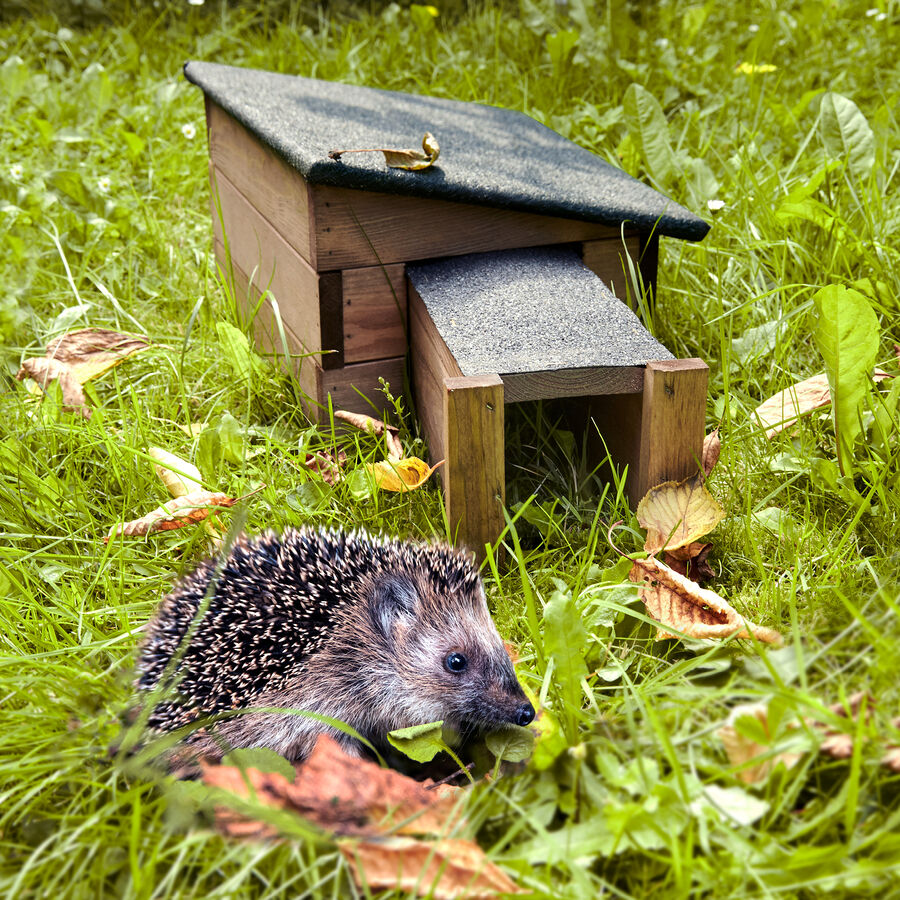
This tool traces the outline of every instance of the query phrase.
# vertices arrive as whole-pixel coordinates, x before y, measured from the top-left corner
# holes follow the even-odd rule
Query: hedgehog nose
[[[515,718],[515,724],[523,727],[532,722],[535,716],[535,710],[530,702],[527,702],[517,708]]]

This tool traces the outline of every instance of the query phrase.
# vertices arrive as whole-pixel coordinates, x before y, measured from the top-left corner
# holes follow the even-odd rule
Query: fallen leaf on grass
[[[66,363],[56,360],[43,357],[25,360],[16,376],[19,381],[30,378],[34,381],[46,392],[48,384],[54,381],[58,381],[62,393],[63,405],[63,410],[80,412],[84,418],[89,419],[92,414],[91,408],[87,405],[85,396],[80,383]]]
[[[698,473],[680,482],[666,482],[650,489],[640,502],[637,509],[637,518],[642,527],[648,530],[644,549],[651,554],[655,554],[664,548],[670,551],[691,544],[714,528],[724,516],[724,511],[704,484],[704,474]]]
[[[409,149],[370,148],[362,149],[334,150],[329,152],[328,157],[334,160],[339,160],[345,153],[357,153],[380,152],[384,155],[387,167],[415,171],[426,169],[432,166],[439,156],[440,148],[436,138],[430,133],[426,131],[422,143],[422,150]]]
[[[757,407],[754,413],[761,425],[766,429],[765,435],[769,439],[795,424],[800,417],[820,408],[831,405],[831,398],[827,375],[822,373],[795,384],[769,398]],[[876,369],[872,379],[877,382],[892,376],[885,372]]]
[[[155,472],[167,489],[173,498],[184,497],[193,491],[202,490],[202,476],[196,466],[163,449],[155,447],[149,447],[148,454],[154,461],[153,467]]]
[[[715,574],[707,559],[713,545],[709,543],[695,542],[686,546],[665,552],[663,562],[672,569],[696,582],[701,584],[714,578]]]
[[[721,441],[718,427],[705,437],[701,453],[701,467],[706,476],[710,476],[709,475],[717,463],[720,455],[721,447]]]
[[[141,518],[113,526],[108,536],[104,538],[104,543],[117,536],[142,536],[159,531],[179,529],[202,521],[219,509],[233,507],[241,498],[231,498],[224,494],[199,490],[171,500]]]
[[[416,457],[411,457],[406,459],[384,461],[374,464],[367,464],[366,469],[371,472],[374,477],[376,485],[381,489],[396,492],[402,492],[416,489],[422,486],[439,466],[443,464],[443,460],[431,467],[422,460]]]
[[[146,337],[118,332],[100,328],[86,328],[65,334],[49,343],[46,349],[46,357],[67,364],[81,385],[117,365],[126,358],[149,347],[149,342]]]
[[[754,784],[765,780],[780,763],[790,770],[802,757],[802,753],[787,752],[771,753],[772,738],[769,720],[768,704],[758,703],[756,704],[742,704],[733,708],[726,724],[718,730],[717,735],[722,741],[730,764],[735,767],[741,767],[736,773],[736,777],[745,784]],[[759,721],[766,737],[770,739],[768,744],[760,744],[744,734],[737,727],[738,720],[745,717],[752,717]],[[747,765],[757,760],[756,765]]]
[[[309,454],[304,464],[310,470],[320,475],[325,483],[333,485],[343,478],[342,469],[347,459],[347,455],[343,450],[339,450],[336,459],[334,454],[330,452],[324,453],[314,452]]]
[[[448,839],[430,842],[398,837],[378,842],[344,840],[339,842],[339,848],[349,865],[358,885],[370,891],[393,889],[442,900],[493,900],[499,893],[510,894],[524,893],[507,875],[488,859],[478,845],[468,840]]]
[[[384,435],[388,450],[388,460],[401,460],[404,455],[403,447],[397,435],[398,429],[368,415],[341,410],[337,410],[333,413],[335,418],[342,420],[365,432],[380,436]]]
[[[281,774],[225,765],[203,765],[202,782],[244,800],[252,796],[263,805],[297,814],[325,829],[340,835],[379,836],[389,831],[410,834],[443,834],[460,824],[459,802],[460,788],[444,786],[428,791],[428,781],[420,782],[370,761],[348,756],[333,738],[321,736],[306,762],[297,765],[293,782]],[[216,823],[220,830],[232,836],[267,838],[278,834],[273,827],[222,805],[216,812]]]
[[[669,628],[677,629],[689,637],[700,639],[751,638],[768,643],[781,644],[782,636],[773,629],[756,625],[738,614],[725,600],[712,591],[703,588],[652,557],[634,561],[629,577],[632,582],[643,583],[640,594],[650,616]],[[661,627],[656,635],[658,640],[680,637]]]

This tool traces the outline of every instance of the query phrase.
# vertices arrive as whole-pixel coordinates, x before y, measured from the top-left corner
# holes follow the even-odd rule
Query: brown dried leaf
[[[428,480],[431,475],[444,461],[442,460],[432,467],[417,457],[412,457],[405,459],[384,461],[374,464],[367,464],[365,468],[373,474],[377,486],[381,489],[396,492],[403,492],[419,488]]]
[[[148,454],[154,461],[153,467],[155,472],[166,487],[172,497],[177,498],[185,496],[196,490],[202,490],[202,476],[196,466],[163,449],[155,447],[149,447]]]
[[[54,381],[58,381],[62,394],[64,410],[80,412],[83,417],[89,419],[92,414],[92,410],[87,404],[81,385],[69,366],[64,362],[42,357],[25,360],[16,376],[17,380],[32,378],[45,392],[48,384]]]
[[[720,455],[721,447],[721,442],[718,427],[705,437],[701,454],[701,465],[704,473],[707,477],[711,472],[717,463]]]
[[[401,460],[404,455],[403,447],[397,436],[398,432],[397,427],[388,425],[381,420],[367,415],[343,410],[334,411],[334,418],[342,420],[365,432],[380,436],[384,435],[388,450],[388,460]]]
[[[119,535],[132,536],[143,536],[153,532],[178,529],[202,521],[219,509],[232,507],[238,501],[224,494],[199,490],[169,501],[141,518],[111,527],[109,535],[104,539],[104,543]]]
[[[388,167],[414,171],[426,169],[432,166],[439,156],[440,148],[436,139],[431,133],[426,132],[423,138],[421,151],[414,149],[371,148],[363,149],[335,150],[328,153],[329,159],[340,160],[341,156],[348,153],[382,152],[385,158],[385,162]]]
[[[633,582],[644,584],[640,592],[649,615],[666,626],[677,629],[690,637],[701,639],[752,638],[768,643],[781,644],[782,636],[773,629],[756,625],[740,616],[727,602],[714,592],[700,587],[694,582],[653,558],[635,560],[629,576]],[[661,628],[656,635],[659,640],[678,636]]]
[[[736,774],[737,778],[746,784],[754,784],[764,781],[780,763],[789,769],[798,762],[802,754],[784,752],[768,755],[771,747],[759,744],[739,732],[736,726],[737,720],[745,716],[753,716],[761,722],[767,734],[771,737],[767,704],[741,704],[733,708],[726,724],[719,729],[717,733],[724,745],[729,762],[733,766],[744,766]],[[759,762],[751,767],[744,765],[759,758]]]
[[[714,578],[715,574],[707,559],[713,545],[709,543],[694,542],[684,547],[678,548],[673,551],[666,551],[663,558],[663,562],[672,569],[696,582],[701,584]]]
[[[350,866],[357,884],[370,890],[395,889],[441,900],[493,900],[500,893],[508,894],[525,893],[507,875],[487,858],[479,846],[471,841],[450,839],[428,842],[405,838],[392,838],[378,843],[362,841],[339,841],[339,848]]]
[[[333,738],[321,736],[306,762],[297,766],[293,784],[282,775],[228,766],[203,764],[202,779],[207,785],[221,788],[243,799],[251,797],[251,788],[261,804],[299,814],[324,829],[343,835],[377,836],[390,832],[413,834],[443,834],[460,824],[460,788],[443,786],[428,791],[429,781],[419,782],[392,770],[381,768],[373,762],[348,756]],[[217,825],[228,835],[245,837],[268,837],[274,834],[272,827],[231,810],[223,808],[217,812]]]
[[[655,554],[665,547],[670,551],[692,543],[713,529],[724,516],[724,511],[704,484],[704,477],[700,472],[680,482],[666,482],[650,489],[640,502],[636,514],[639,522],[647,531],[645,550],[651,554]]]
[[[342,469],[347,459],[347,455],[343,450],[339,450],[336,459],[332,452],[323,453],[315,452],[310,454],[303,465],[320,475],[327,484],[333,485],[342,479]]]
[[[86,328],[68,333],[50,342],[46,349],[46,357],[66,363],[81,385],[120,363],[125,358],[150,347],[146,337],[121,333],[103,328]]]
[[[757,407],[754,414],[765,429],[766,438],[771,439],[777,434],[795,424],[798,418],[820,408],[829,406],[831,402],[827,375],[823,373],[800,382],[772,396]],[[877,369],[873,375],[873,380],[877,382],[891,376],[887,373]]]

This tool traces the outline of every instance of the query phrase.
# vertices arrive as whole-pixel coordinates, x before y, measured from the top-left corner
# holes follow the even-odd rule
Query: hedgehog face
[[[511,660],[490,617],[480,582],[448,592],[437,593],[412,578],[391,576],[376,587],[372,608],[373,618],[389,645],[388,651],[394,663],[393,686],[388,699],[399,727],[443,719],[446,724],[461,732],[490,730],[509,723],[526,725],[534,718],[534,711],[517,681]]]

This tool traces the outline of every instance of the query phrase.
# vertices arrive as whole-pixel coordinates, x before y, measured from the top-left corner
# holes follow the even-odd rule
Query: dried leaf
[[[154,461],[154,470],[173,498],[177,498],[185,496],[196,490],[202,490],[202,477],[200,471],[192,464],[163,449],[155,447],[149,447],[148,453]]]
[[[766,428],[765,435],[769,439],[795,424],[798,418],[820,408],[831,405],[831,399],[827,375],[823,373],[797,383],[774,395],[758,406],[754,413],[762,426]],[[873,375],[873,380],[877,382],[892,376],[887,373],[877,369]]]
[[[402,492],[416,489],[422,486],[439,466],[443,464],[443,459],[432,467],[419,458],[411,457],[406,459],[384,461],[374,464],[368,464],[365,468],[373,474],[377,486],[381,489],[396,492]]]
[[[737,778],[746,784],[754,784],[764,781],[780,763],[789,769],[798,762],[803,754],[782,752],[775,754],[770,753],[770,746],[757,743],[750,738],[740,733],[736,726],[737,720],[750,715],[760,721],[767,736],[771,737],[770,730],[768,704],[742,704],[733,708],[726,724],[719,729],[717,733],[724,745],[729,762],[733,767],[742,767],[736,774]],[[758,764],[750,766],[744,765],[758,759]]]
[[[176,426],[185,433],[190,438],[197,438],[200,434],[203,431],[208,427],[207,423],[190,423],[189,425],[179,424]]]
[[[638,521],[647,531],[645,550],[652,555],[664,548],[671,550],[690,544],[713,529],[724,516],[724,511],[706,487],[702,473],[698,473],[680,482],[668,482],[650,489],[638,505],[637,512]]]
[[[672,569],[700,584],[715,578],[715,573],[709,564],[707,558],[713,546],[711,543],[704,543],[696,542],[672,551],[665,551],[663,562]]]
[[[66,363],[81,385],[117,365],[129,356],[148,348],[150,344],[147,337],[125,334],[103,328],[86,328],[68,333],[50,342],[46,349],[46,357]]]
[[[719,432],[719,428],[717,428],[705,437],[701,454],[701,466],[706,476],[710,476],[709,475],[717,463],[720,455],[721,443]]]
[[[391,831],[410,834],[443,834],[460,824],[460,789],[446,785],[428,791],[429,781],[419,782],[390,769],[383,769],[373,762],[347,755],[336,741],[327,736],[321,736],[306,762],[297,766],[293,782],[279,774],[223,765],[202,765],[203,782],[245,799],[254,795],[264,805],[298,814],[324,829],[343,835],[377,836]],[[273,827],[223,807],[217,811],[216,824],[228,835],[245,837],[269,837],[275,834]]]
[[[406,838],[394,838],[380,842],[339,841],[339,848],[350,866],[357,884],[370,890],[393,889],[442,900],[494,900],[498,893],[523,893],[507,875],[488,859],[478,845],[470,841],[451,839],[427,842]]]
[[[414,149],[369,148],[363,149],[335,150],[328,153],[329,159],[340,160],[341,156],[348,153],[382,152],[385,158],[385,162],[388,167],[414,171],[426,169],[432,166],[439,156],[440,148],[437,140],[431,133],[426,132],[423,138],[421,151]]]
[[[751,638],[768,643],[780,644],[783,638],[776,630],[756,625],[740,616],[726,601],[714,592],[700,587],[694,582],[653,558],[635,560],[629,576],[634,583],[645,583],[640,592],[649,615],[666,626],[677,629],[686,635],[698,639]],[[661,628],[656,635],[659,640],[678,636]]]
[[[395,426],[386,425],[383,421],[364,414],[355,413],[344,410],[338,410],[334,412],[334,418],[342,420],[365,432],[380,436],[384,435],[389,450],[388,459],[393,460],[399,460],[403,458],[404,453],[402,445],[397,436],[398,430]]]
[[[32,378],[45,392],[48,384],[56,380],[59,384],[62,394],[64,411],[79,411],[84,418],[89,419],[92,414],[92,410],[87,404],[81,385],[69,366],[64,362],[42,357],[25,360],[16,376],[17,380]]]
[[[103,542],[107,542],[112,538],[120,535],[131,536],[143,536],[153,532],[178,529],[202,521],[219,509],[232,507],[238,500],[224,494],[199,490],[169,501],[141,518],[113,526]]]
[[[309,454],[304,464],[310,470],[320,475],[325,483],[332,485],[341,480],[343,467],[347,459],[347,455],[343,450],[339,450],[336,458],[332,452],[322,453],[316,452]]]

